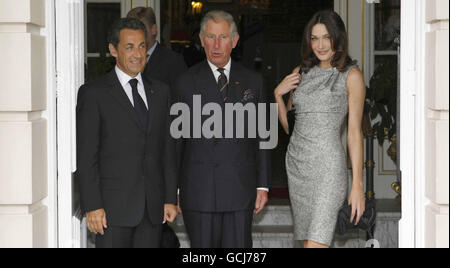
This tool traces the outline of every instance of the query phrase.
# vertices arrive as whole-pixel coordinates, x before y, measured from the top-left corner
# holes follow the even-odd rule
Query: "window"
[[[385,186],[377,188],[376,192],[382,191],[381,196],[390,198],[391,194],[400,193],[395,189],[389,189],[393,181],[398,179],[397,151],[398,109],[397,97],[399,88],[399,51],[400,29],[400,0],[379,0],[376,4],[367,5],[368,9],[368,23],[369,29],[366,29],[370,34],[368,45],[368,51],[369,60],[366,66],[365,79],[368,86],[367,94],[367,98],[365,110],[370,115],[371,123],[371,129],[369,133],[373,133],[378,142],[374,149],[374,153],[378,155],[377,162],[378,171],[375,175],[375,181],[380,181]]]
[[[87,0],[85,4],[85,45],[86,49],[85,54],[85,75],[86,81],[91,81],[109,72],[115,66],[115,60],[109,53],[107,38],[109,28],[114,21],[124,16],[126,7],[126,1],[122,0]]]
[[[373,6],[371,11],[372,15],[371,27],[373,30],[371,58],[370,75],[372,75],[378,67],[384,64],[394,65],[395,69],[397,69],[398,55],[398,48],[400,37],[400,0],[382,0]]]

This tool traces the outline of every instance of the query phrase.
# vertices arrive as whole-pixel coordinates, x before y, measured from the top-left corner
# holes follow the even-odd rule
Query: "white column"
[[[426,101],[424,104],[426,131],[424,142],[425,144],[425,166],[424,175],[426,196],[429,201],[425,208],[424,239],[421,246],[428,247],[449,247],[449,142],[449,50],[449,1],[445,0],[429,0],[426,6],[426,21],[428,28],[426,35],[426,66],[425,93]]]
[[[48,156],[47,145],[47,120],[41,116],[47,107],[46,88],[46,37],[40,34],[45,26],[45,0],[1,0],[0,5],[0,142],[0,247],[48,247],[48,209],[45,203],[48,194],[47,163]]]
[[[449,190],[449,169],[448,164],[449,152],[448,93],[449,89],[448,76],[448,49],[449,43],[448,34],[448,12],[449,2],[444,0],[403,0],[402,4],[401,101],[401,135],[400,139],[402,180],[402,218],[400,222],[399,239],[400,247],[449,247],[449,218],[448,214]]]

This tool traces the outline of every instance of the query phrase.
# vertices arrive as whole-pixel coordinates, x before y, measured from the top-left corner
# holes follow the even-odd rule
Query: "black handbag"
[[[348,229],[358,228],[367,232],[370,232],[375,223],[376,219],[376,202],[373,198],[369,200],[366,200],[365,211],[360,219],[359,223],[355,227],[356,216],[352,223],[350,220],[352,208],[351,205],[344,205],[340,210],[338,214],[337,226],[335,227],[337,228],[336,232],[340,235],[344,235]]]
[[[166,223],[162,225],[161,249],[162,248],[180,248],[180,243],[178,238],[176,234],[172,228]]]

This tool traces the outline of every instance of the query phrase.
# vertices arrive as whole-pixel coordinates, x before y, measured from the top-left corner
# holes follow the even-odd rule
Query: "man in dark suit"
[[[165,84],[140,76],[146,61],[146,28],[140,21],[135,19],[121,19],[114,24],[109,34],[109,46],[111,54],[116,58],[116,67],[107,75],[91,83],[83,85],[79,90],[77,108],[77,163],[76,180],[80,186],[82,210],[86,213],[88,229],[96,235],[96,247],[102,248],[121,247],[159,247],[163,221],[173,221],[177,213],[177,204],[176,168],[171,160],[175,153],[173,140],[170,136],[170,122],[169,111],[170,101],[169,90]]]
[[[172,97],[174,97],[173,88],[177,79],[187,70],[187,67],[182,56],[164,46],[160,45],[157,41],[158,28],[156,22],[156,18],[153,9],[149,7],[148,8],[142,7],[137,7],[129,11],[127,15],[128,18],[133,18],[138,19],[145,24],[148,32],[147,41],[148,45],[147,58],[147,64],[144,72],[144,76],[160,80],[170,86],[172,90]]]
[[[252,248],[252,236],[251,232],[253,213],[259,213],[267,203],[270,171],[270,162],[269,151],[259,149],[260,138],[219,138],[215,137],[208,139],[203,136],[183,139],[182,155],[183,159],[179,185],[180,189],[180,204],[192,248]],[[211,11],[203,18],[200,36],[208,61],[202,62],[190,68],[179,80],[176,87],[180,102],[189,106],[191,111],[200,110],[208,103],[218,103],[224,111],[225,103],[257,104],[266,102],[263,86],[262,77],[231,60],[230,56],[239,39],[236,25],[231,15],[222,11]],[[201,107],[194,107],[193,95],[201,95]],[[202,124],[209,118],[201,117]],[[193,132],[200,131],[193,128]],[[237,125],[235,120],[233,127]]]

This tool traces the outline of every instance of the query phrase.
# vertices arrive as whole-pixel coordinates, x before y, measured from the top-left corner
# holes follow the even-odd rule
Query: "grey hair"
[[[215,10],[207,13],[203,18],[201,22],[201,26],[200,35],[204,36],[206,29],[206,23],[211,20],[215,22],[217,22],[221,20],[225,20],[230,26],[231,33],[233,39],[238,33],[238,29],[236,24],[232,15],[227,12],[220,10]]]

